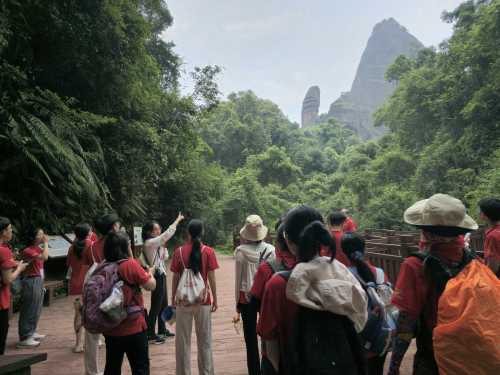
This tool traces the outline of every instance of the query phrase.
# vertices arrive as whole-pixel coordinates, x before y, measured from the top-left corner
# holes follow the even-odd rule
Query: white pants
[[[98,368],[98,354],[100,334],[92,334],[85,330],[84,347],[85,375],[100,375],[101,373]]]
[[[211,307],[199,305],[195,307],[177,307],[176,312],[176,328],[175,332],[176,360],[176,375],[191,375],[191,346],[192,324],[194,318],[197,341],[198,355],[197,355],[199,375],[215,375],[212,342]]]

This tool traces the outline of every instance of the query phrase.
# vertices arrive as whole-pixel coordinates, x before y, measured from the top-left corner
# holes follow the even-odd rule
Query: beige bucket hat
[[[405,211],[404,218],[407,223],[413,225],[430,233],[446,237],[453,237],[478,229],[478,224],[470,216],[466,214],[466,208],[460,200],[445,194],[434,194],[431,198],[419,201]]]
[[[261,218],[257,215],[251,215],[247,217],[245,226],[240,230],[240,235],[249,240],[254,241],[258,241],[263,240],[266,236],[268,232],[268,228],[264,226]]]

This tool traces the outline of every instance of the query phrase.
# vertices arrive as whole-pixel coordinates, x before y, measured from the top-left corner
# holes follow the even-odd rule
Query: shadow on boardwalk
[[[43,308],[37,331],[47,336],[38,348],[30,349],[17,349],[16,345],[18,341],[17,328],[19,313],[14,314],[9,332],[5,354],[15,354],[44,352],[48,353],[48,360],[32,367],[32,375],[74,375],[84,375],[83,353],[77,354],[73,353],[74,339],[73,326],[74,312],[71,297],[65,297],[55,301],[52,306]],[[212,316],[215,371],[216,375],[242,375],[247,374],[246,365],[246,355],[244,339],[236,334],[231,319],[236,315],[234,297],[234,262],[231,256],[216,254],[220,269],[216,271],[219,309]],[[151,375],[175,374],[175,339],[169,339],[162,345],[150,345]],[[192,349],[192,375],[198,374],[196,357],[196,337],[193,324]],[[403,374],[411,374],[412,355],[408,354],[404,362]],[[99,353],[99,369],[104,372],[105,358],[105,347],[101,346]],[[125,357],[122,369],[122,375],[132,374]],[[149,309],[150,301],[150,293],[144,291],[145,306]],[[169,272],[168,284],[170,298],[171,273]],[[175,333],[175,325],[168,328]],[[169,261],[167,267],[171,266]]]

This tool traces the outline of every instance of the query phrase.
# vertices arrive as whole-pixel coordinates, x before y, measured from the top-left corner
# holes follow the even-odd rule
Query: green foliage
[[[61,0],[6,0],[1,4],[0,21],[0,79],[2,90],[0,97],[0,147],[2,154],[0,173],[3,189],[0,199],[1,215],[9,217],[17,228],[15,243],[28,226],[43,226],[48,233],[70,232],[79,221],[112,212],[117,214],[124,225],[143,224],[146,219],[159,219],[164,226],[170,223],[181,209],[189,216],[200,216],[221,194],[222,172],[217,164],[207,164],[202,156],[211,152],[200,136],[201,122],[218,106],[220,93],[215,82],[223,69],[217,66],[195,68],[191,75],[194,82],[194,92],[190,95],[181,95],[177,82],[182,61],[174,51],[174,43],[163,41],[164,31],[172,25],[173,19],[164,0],[86,0],[69,2]]]

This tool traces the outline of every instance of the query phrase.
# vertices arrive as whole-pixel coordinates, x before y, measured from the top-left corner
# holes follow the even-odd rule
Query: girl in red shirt
[[[191,375],[191,347],[192,323],[194,319],[198,351],[198,366],[199,374],[215,375],[212,342],[212,331],[211,314],[218,309],[215,270],[219,267],[213,249],[203,245],[200,238],[204,233],[204,227],[201,220],[191,220],[187,229],[189,241],[183,246],[175,251],[170,269],[174,273],[172,284],[172,306],[176,305],[176,297],[179,282],[185,269],[191,269],[195,276],[201,274],[206,289],[210,288],[213,298],[212,302],[209,293],[207,300],[204,304],[191,307],[177,305],[176,310],[176,334],[175,338],[176,358],[176,375]]]
[[[86,223],[78,223],[75,228],[75,235],[77,240],[74,243],[69,249],[66,264],[67,266],[71,267],[71,276],[70,281],[69,296],[73,296],[81,298],[84,280],[86,273],[86,268],[83,259],[83,255],[84,253],[92,243],[90,239],[92,235],[92,233],[90,225]],[[77,302],[74,301],[75,314],[74,323],[74,329],[76,337],[76,344],[74,348],[74,353],[79,353],[83,352],[83,343],[82,343],[84,331],[83,327],[80,328],[80,332],[78,332],[78,328],[81,324],[81,315],[77,307]]]
[[[126,353],[133,374],[150,375],[149,347],[148,343],[147,326],[144,316],[142,314],[138,319],[131,321],[125,321],[121,323],[114,329],[104,335],[106,343],[106,362],[104,375],[112,375],[121,374],[121,367],[123,362],[124,354]],[[153,277],[155,266],[150,267],[147,272],[135,259],[130,259],[128,249],[128,236],[121,232],[112,230],[108,234],[104,243],[104,256],[107,262],[115,262],[128,259],[118,265],[118,275],[129,284],[137,285],[148,291],[155,290],[157,280]],[[144,306],[143,296],[141,290],[134,295],[134,288],[130,287],[124,283],[122,287],[124,302],[127,306],[133,296],[135,299],[131,304]]]
[[[26,270],[22,272],[23,279],[27,272],[28,274],[22,286],[21,295],[23,299],[23,305],[20,312],[18,331],[20,341],[17,345],[17,348],[31,348],[39,346],[41,341],[45,339],[45,335],[41,335],[36,332],[37,324],[42,311],[44,291],[43,268],[43,262],[47,260],[49,256],[49,248],[48,244],[50,240],[49,236],[44,234],[44,231],[40,228],[34,228],[27,232],[28,242],[31,246],[24,250],[21,257],[23,261],[31,260]],[[40,246],[43,242],[43,252]]]

